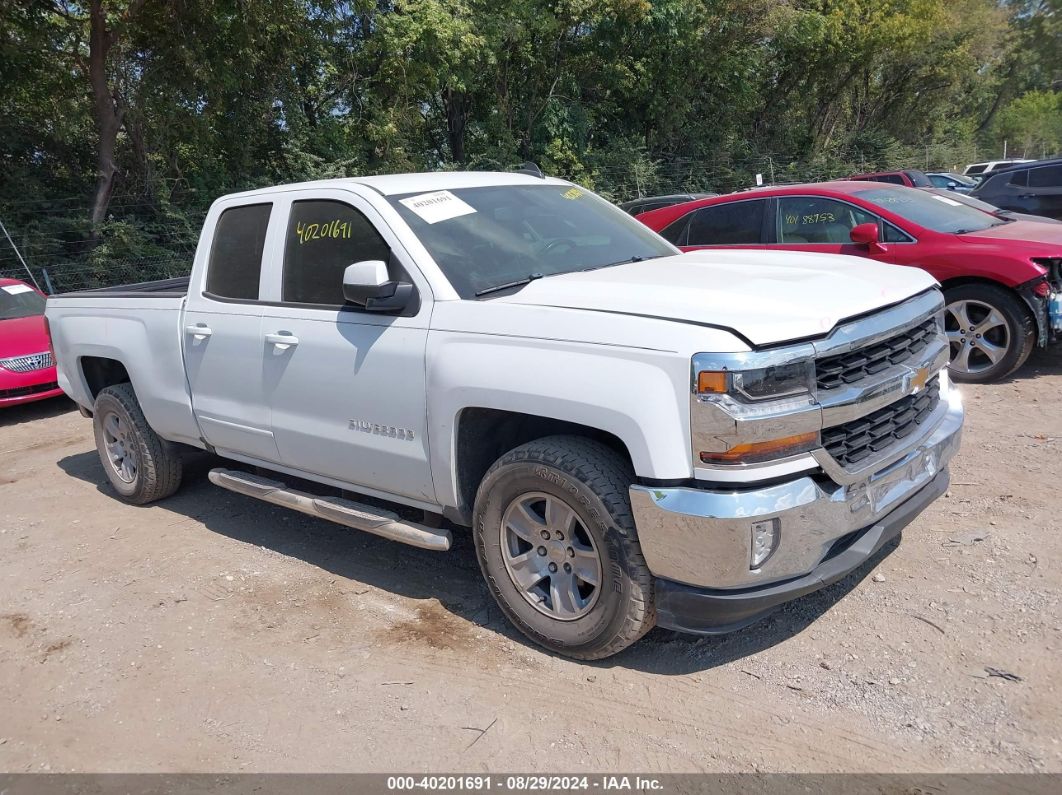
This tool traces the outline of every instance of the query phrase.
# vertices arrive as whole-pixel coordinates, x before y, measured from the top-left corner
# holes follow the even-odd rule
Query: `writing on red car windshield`
[[[914,188],[894,186],[881,186],[857,191],[853,194],[870,203],[894,213],[924,228],[941,233],[962,234],[980,231],[1007,223],[980,210],[952,201],[944,202],[933,194]]]

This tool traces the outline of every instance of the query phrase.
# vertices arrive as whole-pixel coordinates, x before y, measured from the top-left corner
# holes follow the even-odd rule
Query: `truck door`
[[[266,241],[271,218],[275,212],[272,202],[261,202],[250,205],[233,205],[213,209],[204,227],[204,240],[211,240],[210,246],[201,245],[196,257],[205,260],[197,263],[181,328],[186,371],[191,392],[193,409],[204,439],[221,452],[271,462],[280,460],[270,425],[269,406],[264,398],[262,365],[265,352],[261,329],[260,286],[263,260],[267,257]]]
[[[397,239],[368,201],[348,190],[288,194],[285,207],[277,206],[287,220],[271,280],[271,300],[263,308],[262,333],[265,344],[264,387],[271,411],[272,426],[283,465],[308,473],[325,476],[353,486],[433,503],[435,498],[429,467],[426,428],[425,360],[430,300],[427,285],[412,266]],[[415,305],[401,315],[380,315],[345,303],[341,283],[346,266],[366,259],[388,262],[392,277],[416,283],[418,295]]]

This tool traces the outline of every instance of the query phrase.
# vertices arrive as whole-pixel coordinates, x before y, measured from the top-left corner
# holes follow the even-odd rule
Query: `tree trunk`
[[[100,225],[106,215],[113,190],[117,172],[115,157],[116,139],[122,123],[122,114],[110,89],[107,78],[107,59],[115,40],[113,32],[108,29],[106,17],[101,0],[90,0],[90,29],[88,75],[92,91],[93,111],[99,137],[97,153],[97,184],[91,214],[91,222],[94,230]]]
[[[467,94],[447,88],[443,93],[444,104],[446,115],[448,139],[453,163],[465,164],[466,160],[465,139],[465,131],[468,114]]]

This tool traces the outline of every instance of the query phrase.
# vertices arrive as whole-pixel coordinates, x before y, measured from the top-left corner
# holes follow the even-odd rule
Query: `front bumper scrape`
[[[891,512],[871,526],[838,541],[837,548],[807,575],[770,585],[739,589],[712,589],[686,585],[657,577],[655,585],[658,626],[699,635],[721,634],[740,629],[762,618],[784,603],[821,589],[842,579],[863,565],[893,539],[931,503],[947,490],[951,476],[946,469],[937,473],[933,479]]]

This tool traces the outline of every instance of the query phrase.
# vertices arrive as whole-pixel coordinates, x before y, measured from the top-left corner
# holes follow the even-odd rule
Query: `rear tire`
[[[106,475],[119,498],[128,503],[142,505],[170,496],[180,487],[183,464],[176,447],[156,434],[146,420],[131,384],[125,383],[104,388],[96,398],[93,415],[94,433],[98,452]]]
[[[652,576],[641,553],[629,500],[633,472],[622,458],[602,443],[579,437],[556,436],[533,441],[504,454],[490,469],[479,486],[474,511],[474,538],[480,567],[494,598],[510,621],[530,639],[553,652],[576,659],[589,660],[611,656],[637,641],[655,625]]]
[[[1036,336],[1034,319],[1021,300],[1013,291],[999,286],[987,284],[968,284],[945,290],[945,328],[951,347],[949,374],[953,381],[973,383],[989,383],[1004,378],[1023,364],[1034,348]]]

